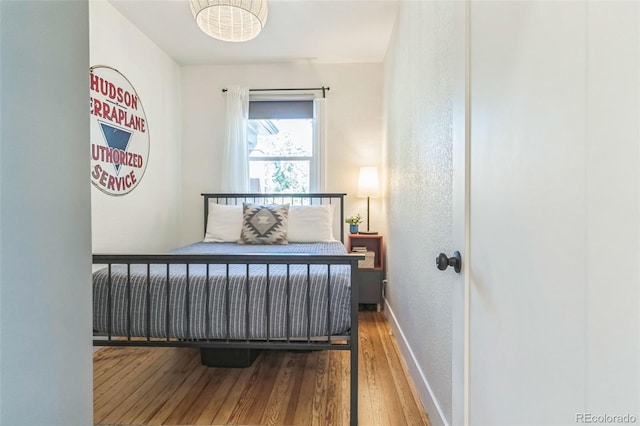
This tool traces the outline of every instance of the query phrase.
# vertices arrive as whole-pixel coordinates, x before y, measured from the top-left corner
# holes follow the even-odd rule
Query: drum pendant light
[[[268,14],[267,0],[189,0],[191,11],[200,29],[209,36],[223,41],[238,42],[251,40],[259,34],[266,22]]]

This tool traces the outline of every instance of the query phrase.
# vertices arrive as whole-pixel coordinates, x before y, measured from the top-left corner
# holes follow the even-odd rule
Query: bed
[[[163,254],[94,254],[93,307],[94,346],[179,346],[200,348],[202,364],[237,366],[249,365],[260,350],[277,349],[304,350],[350,350],[350,402],[351,424],[357,424],[357,399],[358,299],[357,262],[363,257],[346,253],[344,245],[344,194],[208,194],[202,194],[204,202],[205,239]],[[276,226],[264,225],[266,216],[284,219]],[[244,219],[238,226],[238,211],[243,211]],[[261,238],[267,238],[278,243],[263,244]],[[235,243],[239,229],[243,244]],[[260,230],[268,226],[272,233],[262,234]]]

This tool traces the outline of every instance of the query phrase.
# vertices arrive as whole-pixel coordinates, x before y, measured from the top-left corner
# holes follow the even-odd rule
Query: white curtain
[[[228,87],[226,94],[227,98],[227,120],[225,136],[225,145],[223,161],[221,169],[221,187],[222,191],[240,193],[249,192],[249,169],[247,131],[248,123],[249,99],[249,89],[235,86]]]
[[[311,182],[312,191],[319,192],[325,192],[326,172],[325,159],[327,126],[326,121],[326,98],[318,98],[314,100],[314,116],[315,124],[314,151],[316,154],[314,164],[310,165],[316,170],[311,176],[315,176],[314,182]]]

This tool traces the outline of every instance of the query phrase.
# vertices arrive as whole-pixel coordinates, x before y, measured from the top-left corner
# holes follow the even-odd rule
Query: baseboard
[[[426,411],[433,426],[449,426],[445,416],[437,401],[430,385],[415,357],[410,345],[397,321],[390,303],[385,298],[385,311],[390,325],[403,358],[415,385],[419,397]]]

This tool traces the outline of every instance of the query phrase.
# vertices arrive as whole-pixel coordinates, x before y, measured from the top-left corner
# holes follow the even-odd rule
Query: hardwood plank
[[[98,388],[102,390],[106,389],[105,383],[123,371],[133,371],[140,365],[149,362],[155,362],[149,358],[157,358],[162,355],[152,348],[122,348],[106,347],[94,354],[94,365],[99,365],[100,367],[94,375],[94,388]],[[130,356],[130,350],[136,351],[136,357],[132,360]]]
[[[350,412],[350,401],[349,388],[350,360],[349,353],[345,351],[332,351],[330,360],[329,393],[332,397],[328,402],[327,410],[332,424],[343,425],[349,424]]]
[[[349,382],[350,360],[348,351],[316,351],[304,352],[264,351],[250,367],[237,369],[213,368],[200,366],[198,350],[186,348],[123,348],[109,347],[94,353],[94,420],[96,424],[205,425],[237,424],[284,425],[347,425],[349,418]],[[429,425],[429,420],[420,403],[384,314],[372,312],[360,312],[359,387],[359,420],[362,425]]]
[[[105,423],[128,424],[136,425],[143,424],[141,420],[136,419],[146,413],[145,408],[151,404],[156,408],[162,397],[161,389],[158,384],[172,367],[177,364],[185,365],[193,356],[190,350],[183,348],[156,348],[165,353],[164,362],[156,363],[155,368],[148,368],[141,376],[131,375],[130,384],[128,389],[122,391],[113,397],[109,404],[116,407],[106,415],[103,420]]]
[[[242,369],[240,375],[228,393],[224,402],[210,423],[216,425],[231,424],[230,419],[233,414],[236,410],[236,404],[243,399],[247,391],[247,388],[254,386],[259,377],[259,373],[262,369],[265,362],[265,354],[261,353],[250,367]]]
[[[286,408],[292,395],[292,390],[294,386],[294,382],[292,379],[292,374],[296,367],[296,361],[295,354],[291,352],[286,352],[281,355],[283,356],[281,367],[278,372],[278,375],[266,405],[266,408],[262,417],[258,423],[262,425],[278,425],[283,423],[285,416],[287,412]]]
[[[197,384],[203,376],[207,367],[203,366],[199,363],[199,353],[198,355],[198,362],[195,367],[186,379],[181,382],[179,380],[171,381],[164,391],[164,393],[169,398],[163,403],[161,408],[151,417],[147,420],[147,424],[175,424],[175,420],[170,422],[169,417],[176,409],[186,409],[193,403],[193,399],[185,400],[186,395],[195,388]],[[181,416],[177,418],[179,422],[184,414],[184,411],[182,411]]]
[[[405,424],[404,409],[397,395],[395,383],[388,367],[388,360],[381,343],[380,335],[375,326],[375,320],[372,318],[373,312],[366,312],[365,315],[368,327],[371,344],[372,356],[370,362],[366,365],[370,365],[372,370],[367,376],[370,381],[370,386],[376,389],[378,406],[375,412],[380,425],[390,425]]]
[[[153,376],[157,370],[162,368],[165,364],[172,361],[171,357],[167,357],[167,350],[164,348],[157,348],[153,357],[157,361],[147,364],[139,362],[133,370],[124,369],[123,373],[115,376],[106,383],[102,387],[98,387],[94,392],[94,418],[96,422],[108,423],[118,419],[125,413],[128,407],[124,402],[129,396],[131,392],[141,391],[147,385],[149,378]],[[109,348],[113,350],[127,350],[131,357],[135,360],[137,356],[136,348]]]
[[[283,358],[281,351],[264,351],[261,355],[266,359],[260,372],[256,371],[254,381],[254,385],[246,387],[245,391],[237,402],[236,407],[229,419],[229,424],[259,424],[266,408],[268,399],[264,395],[270,395],[270,390],[273,389]]]
[[[322,351],[319,355],[318,361],[316,365],[316,379],[312,397],[311,408],[311,425],[326,425],[326,407],[328,395],[327,394],[327,388],[328,376],[327,372],[328,368],[328,360],[329,356],[328,351]]]
[[[351,365],[351,361],[350,354],[347,352],[341,357],[343,361],[342,364],[342,370],[341,391],[343,404],[342,408],[343,414],[342,416],[343,420],[341,424],[345,425],[349,424],[350,418],[350,383]]]
[[[290,405],[287,411],[287,415],[285,419],[285,424],[303,425],[307,425],[311,424],[312,403],[316,380],[317,375],[317,371],[316,367],[320,358],[321,352],[317,351],[311,351],[306,358],[306,362],[301,362],[304,368],[298,376],[300,383],[299,391],[293,397],[290,401]]]
[[[213,393],[215,388],[208,389],[212,381],[219,382],[220,378],[219,369],[201,366],[195,371],[199,371],[201,375],[195,384],[186,390],[188,391],[184,397],[165,420],[164,424],[178,424],[182,422],[190,424],[194,424],[203,411],[209,396]]]
[[[399,349],[391,331],[389,324],[383,317],[373,315],[372,319],[380,336],[380,343],[384,351],[389,371],[393,378],[395,384],[394,393],[399,398],[401,406],[405,408],[403,412],[406,424],[430,424],[427,414],[423,409],[413,382],[409,378],[408,368],[400,355]]]
[[[211,425],[226,401],[228,396],[238,380],[243,379],[242,374],[250,374],[248,369],[226,369],[216,368],[216,374],[207,386],[203,393],[198,399],[195,406],[203,405],[202,411],[195,421],[185,420],[183,424]],[[229,407],[231,404],[227,404]]]
[[[369,376],[372,369],[368,364],[371,363],[371,359],[373,355],[373,350],[371,344],[370,332],[367,317],[360,313],[359,320],[359,354],[358,358],[359,371],[358,375],[359,401],[358,418],[360,424],[375,424],[379,421],[376,417],[375,412],[377,409],[377,396],[379,391],[375,386],[375,381],[372,382]]]
[[[165,364],[165,368],[159,371],[153,378],[153,385],[147,389],[141,397],[137,400],[135,404],[127,415],[138,413],[129,424],[139,425],[162,424],[161,422],[155,423],[151,422],[155,415],[162,411],[163,406],[168,403],[173,398],[176,387],[181,385],[183,381],[189,377],[192,371],[200,365],[200,357],[198,349],[183,348],[179,348],[180,355],[176,362]],[[119,419],[118,423],[123,424],[127,424],[130,422]]]

